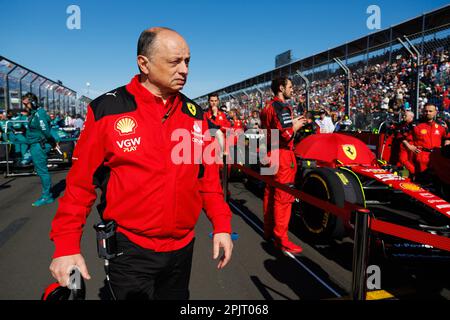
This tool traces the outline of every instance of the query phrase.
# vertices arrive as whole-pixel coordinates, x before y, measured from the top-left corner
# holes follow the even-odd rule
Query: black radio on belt
[[[103,222],[103,221],[93,226],[97,235],[97,248],[99,257],[105,259],[110,259],[116,257],[117,253],[116,236],[116,230],[117,226],[115,221],[111,221]]]

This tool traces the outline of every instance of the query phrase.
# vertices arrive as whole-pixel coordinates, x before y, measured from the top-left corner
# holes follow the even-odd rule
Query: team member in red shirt
[[[222,132],[225,133],[226,129],[230,128],[231,126],[230,122],[229,122],[225,113],[219,110],[220,99],[217,93],[213,93],[208,96],[209,110],[205,113],[205,117],[209,120],[214,124],[219,127]]]
[[[205,118],[213,125],[214,133],[214,137],[218,140],[216,140],[219,145],[222,152],[229,153],[229,144],[226,140],[227,130],[231,129],[231,124],[228,120],[226,114],[222,111],[219,110],[220,99],[217,93],[211,93],[208,97],[208,102],[209,106],[208,110],[205,114]],[[223,165],[219,164],[219,170],[221,171]],[[221,155],[219,158],[222,159]]]
[[[77,266],[86,280],[90,278],[85,262],[80,253],[80,242],[83,226],[96,198],[96,186],[103,191],[98,209],[103,221],[115,221],[117,225],[117,251],[122,254],[110,260],[110,277],[111,290],[117,299],[187,299],[194,239],[194,227],[203,206],[213,226],[213,257],[218,258],[220,247],[225,251],[217,267],[222,268],[229,262],[232,250],[231,231],[231,214],[228,205],[224,202],[216,165],[201,160],[202,150],[208,145],[208,124],[200,107],[179,92],[186,82],[190,57],[189,47],[183,38],[175,31],[165,28],[151,28],[143,32],[139,38],[137,62],[140,69],[140,75],[135,76],[128,85],[118,88],[99,97],[89,105],[84,129],[74,152],[73,165],[68,175],[65,195],[60,199],[57,212],[52,224],[51,236],[56,248],[50,268],[52,274],[63,287],[67,285],[70,266]],[[180,146],[184,146],[184,152],[180,152]]]
[[[411,162],[411,154],[410,150],[406,146],[408,137],[410,133],[414,126],[413,124],[414,120],[414,113],[410,111],[406,111],[403,115],[403,121],[393,127],[394,130],[392,143],[391,146],[391,154],[389,162],[395,165],[404,166],[410,173],[414,174],[414,167]]]
[[[264,108],[261,113],[261,121],[263,129],[267,129],[267,140],[268,144],[272,140],[270,129],[274,129],[279,130],[279,141],[278,145],[268,145],[268,155],[278,169],[274,176],[274,180],[283,184],[290,185],[294,183],[297,167],[296,159],[293,150],[295,133],[307,123],[305,117],[293,118],[292,107],[285,102],[292,97],[293,91],[292,83],[290,79],[283,77],[272,81],[271,88],[275,96]],[[297,254],[303,251],[301,247],[288,240],[288,229],[292,204],[294,197],[287,193],[276,188],[266,185],[263,207],[264,213],[264,235],[267,240],[273,236],[275,241],[275,246],[285,252]],[[278,150],[279,157],[274,156]]]
[[[233,130],[233,135],[234,137],[232,142],[234,146],[238,144],[239,136],[244,133],[245,127],[244,121],[240,119],[240,117],[239,113],[237,109],[232,109],[233,113],[232,123],[231,127]]]
[[[447,145],[450,143],[449,136],[445,127],[435,121],[437,110],[436,106],[430,103],[429,103],[424,106],[423,113],[423,121],[415,126],[413,128],[410,133],[406,142],[403,142],[406,147],[413,153],[412,163],[414,168],[413,174],[420,175],[424,173],[429,167],[430,154],[435,148],[439,148],[442,146],[443,140],[445,140],[444,144]]]

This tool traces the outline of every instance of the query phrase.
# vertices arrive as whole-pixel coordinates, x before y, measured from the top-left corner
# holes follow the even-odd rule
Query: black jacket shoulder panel
[[[104,94],[94,100],[90,104],[91,108],[93,112],[95,120],[97,121],[106,116],[130,112],[137,110],[137,105],[135,99],[133,95],[127,91],[125,86],[123,86],[118,88]]]
[[[273,104],[274,109],[277,116],[282,127],[283,128],[288,128],[292,127],[293,123],[292,122],[292,113],[290,108],[288,104],[282,103],[278,101],[274,101]]]
[[[203,109],[196,103],[184,95],[180,93],[181,95],[183,104],[182,105],[182,112],[186,114],[199,120],[203,120],[204,116]]]

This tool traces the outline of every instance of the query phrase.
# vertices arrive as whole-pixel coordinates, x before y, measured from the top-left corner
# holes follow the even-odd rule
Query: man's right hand
[[[302,127],[306,124],[307,120],[304,116],[299,116],[301,117],[294,118],[293,121],[293,128],[294,132],[296,132]]]
[[[50,266],[50,270],[52,275],[59,283],[63,287],[67,287],[69,283],[69,276],[72,269],[76,266],[79,270],[82,276],[86,280],[90,280],[91,278],[87,269],[84,258],[81,254],[75,254],[77,255],[64,256],[53,259]]]
[[[421,150],[417,147],[413,145],[409,145],[409,148],[408,149],[412,152],[417,154],[421,152]]]

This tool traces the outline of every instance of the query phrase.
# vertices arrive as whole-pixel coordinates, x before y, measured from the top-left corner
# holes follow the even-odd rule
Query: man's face
[[[287,99],[285,100],[291,99],[291,98],[293,94],[293,88],[292,83],[289,79],[286,84],[286,86],[281,86],[281,92],[283,93],[284,99]]]
[[[437,113],[436,107],[432,105],[427,105],[429,106],[425,106],[423,113],[424,116],[427,121],[430,121],[434,119]]]
[[[23,104],[26,109],[30,109],[31,107],[30,99],[28,98],[24,98],[22,101]]]
[[[218,107],[220,102],[218,97],[214,96],[212,96],[212,98],[211,96],[209,100],[208,103],[209,101],[209,106],[213,112],[217,112],[218,111]]]
[[[161,31],[156,37],[152,56],[148,57],[149,61],[148,66],[149,70],[148,79],[154,84],[163,92],[170,93],[175,93],[181,90],[184,86],[187,80],[189,63],[190,61],[190,50],[185,40],[179,35],[170,31]]]
[[[320,113],[320,118],[322,121],[325,117],[325,113]]]
[[[403,118],[406,123],[410,123],[413,122],[414,118],[414,115],[412,113],[408,112],[404,114],[403,117]]]

